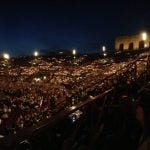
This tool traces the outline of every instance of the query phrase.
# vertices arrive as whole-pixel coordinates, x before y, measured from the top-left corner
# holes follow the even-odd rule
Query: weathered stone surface
[[[116,52],[121,51],[137,50],[140,49],[149,48],[150,46],[150,33],[146,33],[146,37],[147,35],[146,39],[143,40],[142,32],[141,34],[129,36],[121,36],[116,38],[115,41],[115,48]]]

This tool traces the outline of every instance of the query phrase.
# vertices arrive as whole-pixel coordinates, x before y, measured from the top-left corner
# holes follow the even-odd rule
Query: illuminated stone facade
[[[115,43],[115,48],[116,52],[125,51],[125,52],[127,51],[131,51],[136,50],[145,49],[150,47],[150,33],[142,32],[144,33],[137,34],[139,35],[125,36],[121,36],[116,38]]]

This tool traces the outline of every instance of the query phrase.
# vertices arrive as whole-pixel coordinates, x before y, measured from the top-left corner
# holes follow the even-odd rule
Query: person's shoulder
[[[147,137],[139,147],[138,150],[150,150],[150,137],[148,137],[148,139]]]

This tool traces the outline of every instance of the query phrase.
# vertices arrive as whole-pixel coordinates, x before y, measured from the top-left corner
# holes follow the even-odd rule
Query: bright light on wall
[[[147,48],[149,46],[146,44],[144,44],[144,47]]]
[[[147,34],[148,33],[144,32],[142,34],[142,39],[143,41],[147,40]]]

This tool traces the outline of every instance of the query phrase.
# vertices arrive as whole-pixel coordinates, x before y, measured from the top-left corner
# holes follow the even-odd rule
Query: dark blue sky
[[[49,0],[24,1],[14,0],[10,1],[0,2],[0,48],[1,52],[7,51],[13,54],[27,54],[32,53],[33,49],[58,48],[75,48],[80,51],[91,50],[96,50],[104,44],[111,48],[112,48],[114,41],[115,37],[119,35],[130,34],[134,34],[146,29],[150,27],[150,6],[148,1],[140,0],[111,0],[70,0]]]

